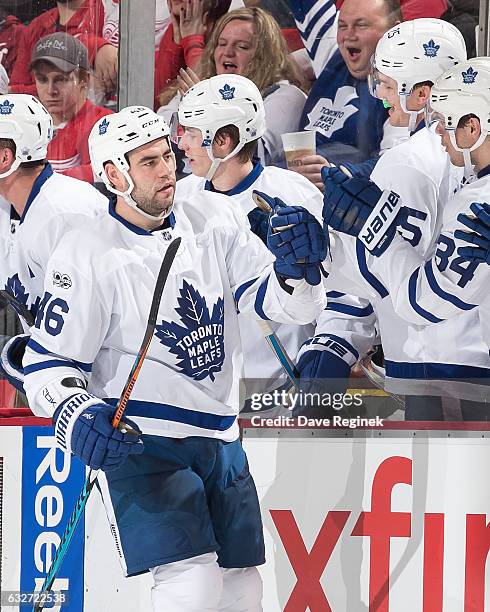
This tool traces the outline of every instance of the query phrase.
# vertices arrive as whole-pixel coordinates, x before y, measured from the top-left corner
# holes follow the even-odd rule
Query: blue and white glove
[[[368,250],[375,255],[381,255],[389,245],[395,235],[397,226],[401,221],[403,213],[399,196],[393,191],[381,191],[377,185],[368,178],[360,176],[352,177],[348,176],[338,168],[333,166],[322,168],[322,177],[325,187],[323,213],[324,225],[326,230],[330,228],[339,232],[358,237]]]
[[[120,467],[130,454],[139,454],[143,452],[144,447],[140,437],[141,432],[135,423],[126,418],[118,429],[111,426],[115,408],[107,404],[85,391],[81,391],[63,402],[56,410],[53,417],[57,442],[65,450],[74,454],[86,465],[93,469],[101,469],[105,471],[115,470]]]
[[[351,367],[345,360],[328,350],[315,350],[311,349],[301,355],[296,366],[299,377],[299,386],[302,392],[302,397],[311,397],[310,401],[306,404],[298,402],[293,412],[293,416],[303,415],[309,417],[327,418],[340,412],[333,407],[333,402],[329,404],[325,395],[344,394],[347,390]],[[324,401],[314,401],[318,398]],[[304,394],[313,394],[308,396]]]
[[[267,239],[269,224],[270,213],[264,211],[257,207],[256,207],[247,214],[249,220],[251,231],[255,234],[261,239],[263,243],[267,245]]]
[[[490,265],[490,205],[486,203],[472,203],[469,208],[475,216],[460,213],[456,219],[472,231],[462,230],[456,230],[454,234],[455,238],[469,243],[474,246],[459,247],[457,251],[458,255],[468,260]]]
[[[255,192],[271,206],[273,213],[271,217],[267,238],[267,246],[276,258],[274,265],[276,273],[284,279],[305,280],[308,284],[315,285],[319,284],[321,280],[321,264],[327,256],[329,243],[321,225],[311,213],[301,206],[288,206],[279,198],[269,196],[263,192]]]
[[[21,334],[11,338],[5,345],[2,350],[0,356],[0,368],[1,372],[11,385],[13,385],[19,392],[25,393],[24,388],[24,372],[22,362],[26,347],[31,335],[27,334]]]

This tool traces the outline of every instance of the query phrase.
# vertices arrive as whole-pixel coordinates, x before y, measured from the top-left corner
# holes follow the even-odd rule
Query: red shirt
[[[155,107],[159,106],[158,101],[158,97],[163,90],[174,82],[179,72],[179,69],[188,67],[195,68],[203,52],[205,45],[204,35],[191,35],[183,38],[180,45],[175,44],[173,37],[173,27],[171,23],[164,33],[158,48],[155,60],[155,81],[154,85]]]
[[[58,8],[51,9],[39,15],[27,26],[23,34],[16,61],[10,80],[10,90],[15,93],[28,93],[36,96],[36,88],[29,67],[34,46],[40,38],[58,31],[63,31],[78,38],[88,48],[89,62],[93,64],[97,50],[109,42],[102,37],[102,32],[104,24],[104,6],[102,0],[85,0],[84,4],[72,17],[65,26],[60,26]]]
[[[23,33],[26,28],[17,17],[10,15],[6,17],[6,18],[0,30],[0,52],[1,62],[8,74],[10,76],[17,57],[19,44]]]
[[[100,118],[113,112],[103,107],[96,106],[91,102],[87,100],[75,117],[68,122],[64,127],[56,130],[55,135],[48,147],[47,157],[52,166],[54,171],[59,172],[92,183],[94,179],[90,161],[88,146],[88,137],[93,125]]]

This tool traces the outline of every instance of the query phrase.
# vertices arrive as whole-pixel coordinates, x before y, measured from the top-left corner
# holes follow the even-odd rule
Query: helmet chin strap
[[[15,158],[11,166],[8,170],[3,173],[0,173],[0,179],[5,178],[6,178],[15,172],[19,167],[21,163],[21,161],[19,158]]]
[[[478,139],[471,147],[467,148],[462,148],[457,145],[456,140],[456,135],[455,131],[450,131],[449,136],[452,144],[455,149],[463,154],[464,166],[464,177],[467,179],[471,178],[474,174],[474,165],[471,158],[471,152],[475,150],[481,146],[488,135],[487,131],[482,129],[481,133]]]
[[[212,145],[206,147],[207,152],[208,156],[212,162],[210,167],[205,177],[206,181],[212,181],[213,178],[220,164],[228,160],[234,156],[243,148],[243,144],[239,142],[235,148],[228,154],[223,158],[215,158],[212,152]]]
[[[121,170],[128,183],[128,188],[124,192],[116,189],[109,184],[106,185],[109,191],[117,195],[122,197],[127,204],[145,218],[152,221],[162,221],[171,214],[174,204],[173,204],[167,209],[158,215],[151,215],[142,210],[137,203],[131,196],[131,194],[134,189],[134,184],[127,170]]]
[[[414,132],[416,128],[417,124],[417,120],[420,113],[424,111],[416,111],[408,110],[406,103],[407,96],[403,94],[400,94],[400,104],[403,112],[409,115],[409,123],[408,128],[410,133]]]

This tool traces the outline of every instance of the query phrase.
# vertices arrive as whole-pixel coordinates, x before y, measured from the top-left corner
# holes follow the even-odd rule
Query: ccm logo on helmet
[[[159,122],[161,120],[159,119],[154,119],[147,122],[142,125],[142,129],[143,129],[152,125]]]
[[[380,199],[369,216],[364,225],[359,238],[369,251],[372,251],[382,240],[388,229],[395,220],[400,208],[400,196],[396,193],[392,191],[384,191]]]

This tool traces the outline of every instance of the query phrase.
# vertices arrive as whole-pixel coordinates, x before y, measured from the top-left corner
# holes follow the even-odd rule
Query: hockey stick
[[[35,320],[34,316],[24,303],[20,301],[6,290],[0,290],[0,308],[10,305],[15,311],[19,316],[30,327],[34,324]]]
[[[285,349],[281,342],[268,323],[264,320],[260,319],[255,319],[261,331],[271,350],[278,360],[285,372],[290,382],[295,389],[299,388],[299,384],[298,380],[299,376],[294,364]]]
[[[370,356],[367,356],[360,360],[359,365],[361,369],[368,379],[378,388],[385,392],[389,396],[403,409],[405,409],[405,402],[402,396],[385,391],[385,381],[384,368],[381,367],[374,364]]]
[[[122,417],[150,345],[156,325],[156,321],[163,290],[172,264],[182,240],[178,237],[170,243],[163,259],[154,290],[146,329],[142,343],[115,410],[112,423],[115,428],[120,426]],[[33,612],[38,612],[44,608],[43,593],[49,591],[52,586],[64,559],[69,546],[72,540],[88,499],[97,479],[99,470],[90,470],[73,510],[39,594],[38,601],[33,608]]]

